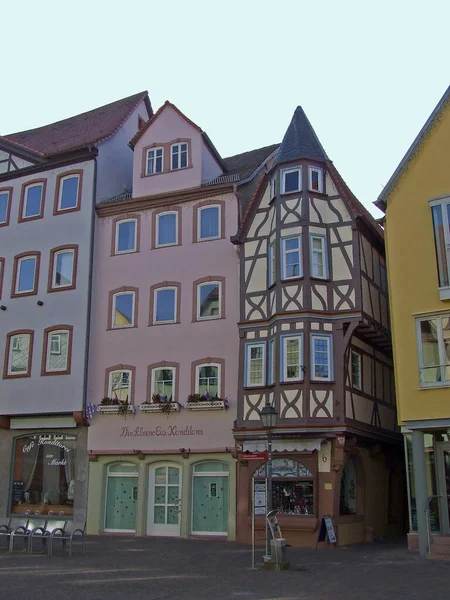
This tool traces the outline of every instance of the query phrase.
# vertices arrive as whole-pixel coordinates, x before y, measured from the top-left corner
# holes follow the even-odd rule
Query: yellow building
[[[398,416],[405,439],[405,449],[408,468],[408,491],[410,524],[409,547],[425,554],[430,551],[440,553],[450,550],[449,506],[450,502],[450,88],[449,87],[385,187],[375,204],[386,213],[385,227],[396,384]]]

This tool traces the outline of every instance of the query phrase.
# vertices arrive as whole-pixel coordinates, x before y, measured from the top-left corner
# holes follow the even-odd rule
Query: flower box
[[[161,403],[157,403],[141,404],[139,408],[141,412],[177,412],[180,410],[180,406],[178,402],[163,402]]]
[[[101,405],[101,404],[97,406],[97,412],[104,414],[122,414],[133,413],[134,409],[133,405],[122,406],[118,405]]]
[[[186,402],[185,407],[186,409],[195,411],[204,410],[226,410],[225,400],[210,400],[208,401],[190,402]]]

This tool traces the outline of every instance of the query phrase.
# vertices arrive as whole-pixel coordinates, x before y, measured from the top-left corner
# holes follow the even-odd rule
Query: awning
[[[286,451],[295,452],[305,452],[303,451],[311,452],[315,450],[320,450],[321,444],[324,438],[311,438],[307,439],[302,439],[288,440],[278,439],[272,441],[272,451],[282,452]],[[267,450],[267,440],[250,440],[248,441],[244,441],[243,446],[243,451],[256,452],[262,452]]]

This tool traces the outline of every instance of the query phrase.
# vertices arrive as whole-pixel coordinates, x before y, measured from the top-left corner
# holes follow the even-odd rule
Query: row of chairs
[[[43,551],[47,550],[48,557],[52,555],[55,541],[61,541],[63,554],[68,543],[69,556],[72,556],[73,542],[77,539],[81,544],[81,550],[84,555],[86,550],[85,531],[85,523],[82,528],[76,526],[73,521],[61,520],[27,519],[11,518],[7,523],[0,525],[0,538],[5,539],[10,553],[14,551],[14,545],[16,541],[23,541],[23,549],[27,550],[28,554],[33,554],[33,543],[36,539],[41,541]]]

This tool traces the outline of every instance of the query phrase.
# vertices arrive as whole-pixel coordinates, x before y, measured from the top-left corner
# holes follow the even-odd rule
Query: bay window
[[[296,381],[302,381],[304,378],[303,355],[303,334],[296,335],[283,335],[281,338],[281,381],[286,383]]]
[[[266,342],[261,342],[257,343],[246,343],[245,362],[245,387],[263,387],[266,383]]]
[[[311,380],[320,381],[332,381],[333,377],[332,343],[332,336],[328,334],[313,334],[311,337]]]

